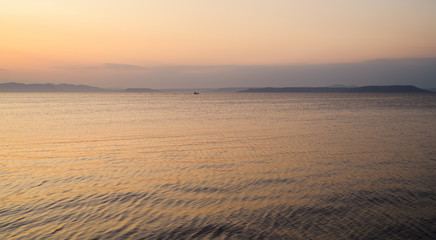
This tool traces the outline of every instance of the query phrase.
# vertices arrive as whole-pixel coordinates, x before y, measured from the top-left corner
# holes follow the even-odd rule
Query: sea
[[[117,93],[0,93],[0,239],[436,239],[436,94],[378,93],[229,93]]]

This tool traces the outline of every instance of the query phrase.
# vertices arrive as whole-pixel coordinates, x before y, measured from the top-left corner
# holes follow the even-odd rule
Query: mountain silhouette
[[[60,84],[53,84],[49,83],[45,84],[26,84],[20,83],[10,82],[6,83],[0,84],[0,92],[101,92],[106,91],[105,89],[86,85]]]
[[[427,93],[431,92],[414,86],[393,85],[391,86],[373,86],[351,87],[295,87],[273,88],[269,87],[265,88],[250,88],[245,90],[239,92],[322,92],[329,93],[327,92],[337,93],[341,93],[339,92],[346,93]]]

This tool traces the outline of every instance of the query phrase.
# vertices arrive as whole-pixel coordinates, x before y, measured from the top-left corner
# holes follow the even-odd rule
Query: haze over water
[[[436,205],[436,96],[432,94],[266,94],[209,93],[197,95],[178,93],[4,93],[0,97],[0,239],[184,239],[188,238],[251,239],[435,239]]]

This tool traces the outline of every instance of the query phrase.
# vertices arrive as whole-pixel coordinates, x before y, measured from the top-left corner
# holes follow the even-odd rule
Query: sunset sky
[[[305,85],[301,76],[296,80],[292,70],[282,74],[287,80],[274,81],[271,68],[264,74],[265,79],[250,83],[251,70],[288,66],[292,68],[299,66],[329,66],[333,64],[352,64],[377,59],[433,59],[436,55],[436,0],[374,0],[360,1],[338,0],[319,1],[311,0],[298,1],[284,0],[222,0],[218,1],[196,0],[161,0],[157,1],[139,0],[15,0],[0,2],[0,83],[13,81],[27,83],[62,83],[85,84],[103,87],[146,87],[161,88],[184,87],[281,86]],[[306,85],[323,85],[332,83],[304,76],[311,81]],[[427,81],[425,86],[433,84]]]

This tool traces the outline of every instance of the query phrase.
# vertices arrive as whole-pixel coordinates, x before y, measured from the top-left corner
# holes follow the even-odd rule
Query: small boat
[[[193,92],[195,93],[192,93],[198,95],[200,93],[196,91]]]

